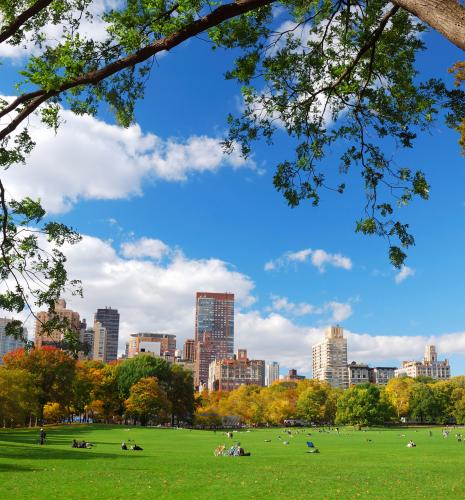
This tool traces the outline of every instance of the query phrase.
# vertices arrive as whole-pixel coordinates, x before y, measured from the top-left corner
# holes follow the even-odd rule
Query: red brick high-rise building
[[[210,362],[215,360],[232,358],[234,351],[234,294],[228,293],[196,292],[196,310],[194,340],[195,340],[195,362],[196,366],[195,375],[195,386],[198,387],[202,384],[208,384],[208,373]]]

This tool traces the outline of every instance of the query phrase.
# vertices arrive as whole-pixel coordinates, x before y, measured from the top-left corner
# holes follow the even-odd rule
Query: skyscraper
[[[232,357],[234,352],[234,294],[226,293],[196,292],[196,310],[195,341],[202,340],[202,335],[206,332],[210,332],[212,341],[216,344],[218,359],[223,359]]]
[[[103,309],[97,309],[94,318],[95,322],[99,322],[101,326],[106,329],[105,354],[104,361],[107,362],[112,361],[117,359],[118,350],[119,328],[119,324],[120,316],[117,309],[113,309],[110,307],[106,307]]]
[[[279,380],[280,370],[279,362],[273,361],[271,363],[266,365],[266,385],[268,386],[272,385],[273,381]]]
[[[234,294],[226,293],[196,292],[196,310],[194,340],[195,340],[195,386],[199,387],[201,383],[208,384],[209,365],[211,361],[232,358],[234,351]]]
[[[347,341],[343,336],[343,328],[338,326],[330,326],[325,333],[325,339],[312,347],[312,364],[313,378],[328,382],[331,386],[344,389],[348,387]]]

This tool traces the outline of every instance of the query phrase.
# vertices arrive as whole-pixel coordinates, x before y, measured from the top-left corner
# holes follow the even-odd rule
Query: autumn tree
[[[8,369],[0,366],[0,423],[3,427],[19,425],[24,425],[34,417],[39,416],[39,409],[38,392],[35,386],[33,376],[25,370],[13,368]]]
[[[31,375],[34,385],[37,390],[39,406],[39,416],[42,417],[44,405],[49,402],[55,402],[68,407],[72,400],[72,393],[71,389],[75,375],[76,363],[74,359],[63,351],[52,347],[44,347],[40,349],[33,349],[29,352],[22,349],[15,351],[4,356],[3,361],[7,369],[20,369],[25,371]]]
[[[28,119],[35,113],[45,126],[58,130],[63,106],[78,114],[96,115],[105,103],[124,127],[134,121],[135,102],[142,99],[155,56],[205,32],[213,48],[236,49],[237,61],[226,76],[241,83],[244,103],[242,116],[229,116],[230,131],[223,144],[228,151],[239,147],[245,157],[250,154],[253,142],[260,137],[270,143],[282,130],[294,143],[294,153],[277,165],[273,183],[292,207],[304,201],[317,205],[323,190],[345,191],[345,177],[332,184],[329,173],[338,170],[342,175],[354,168],[363,177],[365,198],[355,230],[368,235],[379,235],[387,239],[390,259],[395,266],[401,266],[414,239],[408,225],[397,212],[415,198],[428,199],[430,188],[425,174],[416,165],[399,167],[382,149],[389,141],[399,148],[412,148],[418,134],[430,130],[439,116],[444,116],[447,124],[463,133],[465,118],[465,93],[459,88],[463,80],[463,61],[452,66],[458,87],[449,88],[441,76],[422,81],[415,65],[417,54],[426,49],[421,33],[431,27],[460,49],[465,49],[465,7],[457,0],[374,0],[353,2],[349,0],[242,0],[213,4],[198,0],[134,1],[103,4],[104,36],[94,37],[83,29],[82,24],[95,22],[95,0],[22,0],[0,2],[0,45],[25,48],[26,61],[18,66],[17,95],[0,101],[0,165],[5,169],[25,162],[34,145],[29,133]],[[13,200],[7,196],[7,189],[0,178],[0,269],[3,279],[15,284],[0,291],[0,307],[14,312],[45,306],[50,307],[67,287],[66,258],[60,250],[64,242],[76,243],[80,237],[69,227],[44,220],[45,213],[37,199]],[[336,170],[328,153],[336,149],[340,151]],[[286,22],[279,26],[272,13],[280,11]],[[78,282],[70,283],[74,293],[81,293]],[[10,332],[20,337],[21,324]]]
[[[166,393],[161,387],[156,377],[147,377],[141,379],[131,387],[129,397],[125,402],[126,413],[131,416],[140,421],[142,425],[146,425],[149,421],[160,422],[166,422],[171,411],[171,405]]]
[[[412,378],[408,377],[397,377],[389,380],[385,389],[386,395],[390,403],[394,409],[398,420],[409,415],[409,406],[412,389],[414,382]]]

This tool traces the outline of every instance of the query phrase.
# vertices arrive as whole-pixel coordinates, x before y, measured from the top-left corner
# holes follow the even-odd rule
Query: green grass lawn
[[[361,431],[342,429],[340,435],[312,430],[311,439],[302,430],[291,438],[278,429],[235,432],[233,441],[239,440],[244,449],[252,453],[252,457],[215,457],[212,452],[217,445],[230,443],[223,432],[141,428],[114,426],[55,426],[47,429],[47,446],[37,445],[38,430],[0,430],[0,499],[78,499],[183,498],[195,499],[232,498],[333,498],[337,499],[356,498],[436,498],[440,499],[465,498],[465,443],[457,442],[454,430],[446,440],[442,437],[440,429],[433,429],[431,438],[427,429],[400,429]],[[145,449],[139,452],[120,450],[120,442],[132,439]],[[90,441],[96,445],[93,449],[71,449],[72,438]],[[306,444],[309,438],[320,448],[321,454],[308,454]],[[418,446],[412,449],[405,447],[409,439],[413,439]]]

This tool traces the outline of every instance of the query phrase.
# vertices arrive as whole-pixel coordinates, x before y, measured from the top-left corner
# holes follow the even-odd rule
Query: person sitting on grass
[[[125,442],[122,442],[121,445],[121,450],[128,450],[128,448]]]
[[[411,448],[416,447],[416,444],[411,440],[410,440],[407,445],[407,447]]]
[[[131,448],[132,451],[142,451],[143,449],[143,448],[139,446],[135,443],[134,444]]]
[[[72,446],[72,448],[78,448],[79,446],[78,441],[77,443],[76,439],[73,439]]]
[[[223,444],[224,445],[220,445],[215,448],[214,453],[215,456],[222,456],[225,449],[225,445]]]

